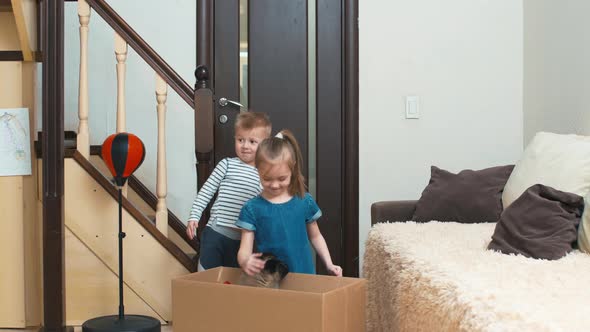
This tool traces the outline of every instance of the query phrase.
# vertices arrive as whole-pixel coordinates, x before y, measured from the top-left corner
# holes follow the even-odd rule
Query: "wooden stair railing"
[[[198,243],[191,241],[186,237],[184,224],[174,217],[167,208],[166,141],[165,125],[166,113],[167,87],[170,86],[195,112],[195,146],[197,162],[199,188],[213,168],[213,93],[209,87],[209,76],[206,66],[200,66],[196,72],[198,81],[194,89],[189,86],[171,66],[162,59],[138,33],[134,30],[103,0],[77,0],[80,25],[80,66],[79,99],[79,125],[77,141],[77,149],[85,158],[90,159],[90,141],[88,129],[88,75],[87,71],[88,43],[88,28],[92,8],[115,31],[114,36],[117,76],[117,132],[125,131],[125,77],[127,54],[127,46],[131,46],[155,72],[155,89],[158,126],[156,178],[156,203],[154,208],[156,212],[156,226],[164,236],[167,236],[168,226],[172,227],[190,246],[198,252]],[[144,197],[145,201],[153,205],[152,198]],[[136,192],[148,192],[138,187]],[[134,185],[140,182],[131,180]]]
[[[141,56],[144,60],[172,89],[176,91],[181,98],[190,106],[194,109],[194,89],[187,83],[181,77],[169,64],[160,57],[156,51],[152,49],[150,45],[134,30],[103,0],[85,0],[95,12],[104,19],[119,36]]]
[[[166,135],[165,131],[166,113],[167,87],[170,86],[193,110],[195,106],[195,91],[174,70],[171,66],[162,59],[141,36],[126,23],[104,0],[78,0],[78,12],[80,27],[79,105],[78,110],[79,123],[77,141],[77,149],[86,159],[90,158],[90,138],[88,122],[89,115],[88,86],[88,34],[90,18],[92,8],[114,31],[114,44],[116,60],[117,82],[117,132],[125,132],[126,124],[125,95],[125,78],[127,54],[127,47],[131,46],[136,52],[155,72],[155,88],[158,131],[157,147],[156,186],[157,203],[156,208],[156,226],[164,236],[167,236],[168,228],[167,189]],[[127,188],[125,185],[123,192],[126,197]]]

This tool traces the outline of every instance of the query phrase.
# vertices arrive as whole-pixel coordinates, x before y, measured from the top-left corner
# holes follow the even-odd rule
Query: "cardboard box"
[[[211,332],[218,331],[228,332],[241,331],[266,332],[365,332],[366,280],[362,279],[289,273],[281,284],[281,289],[269,289],[237,285],[241,269],[221,267],[176,278],[172,282],[172,294],[173,326],[174,332],[203,331]],[[227,280],[232,284],[224,284]]]

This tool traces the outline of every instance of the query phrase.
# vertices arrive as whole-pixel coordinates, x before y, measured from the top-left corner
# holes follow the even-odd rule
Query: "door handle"
[[[219,99],[218,103],[221,107],[225,107],[226,105],[231,104],[237,106],[241,108],[245,107],[244,106],[238,102],[230,100],[224,97],[223,97]]]

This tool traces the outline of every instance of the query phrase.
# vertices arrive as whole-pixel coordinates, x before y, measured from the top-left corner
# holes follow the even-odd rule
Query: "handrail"
[[[194,91],[188,83],[165,61],[151,47],[146,41],[142,39],[140,35],[128,25],[126,21],[122,18],[103,0],[86,0],[91,7],[100,16],[142,57],[147,64],[165,80],[168,85],[177,92],[182,99],[184,99],[194,110]]]

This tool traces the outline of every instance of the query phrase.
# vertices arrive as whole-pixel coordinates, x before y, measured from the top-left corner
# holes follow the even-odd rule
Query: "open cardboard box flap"
[[[268,289],[237,285],[241,273],[240,269],[222,267],[178,277],[172,281],[173,299],[173,324],[175,332],[182,331],[255,331],[259,332],[296,331],[337,331],[341,332],[352,331],[356,332],[365,330],[365,300],[366,281],[361,279],[289,273],[281,284],[281,289]],[[230,284],[224,284],[227,280]]]

